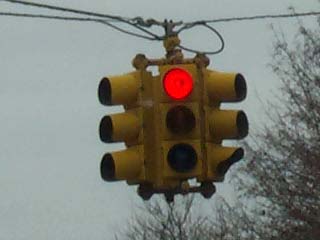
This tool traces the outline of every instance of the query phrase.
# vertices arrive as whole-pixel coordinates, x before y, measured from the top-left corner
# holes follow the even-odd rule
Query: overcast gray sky
[[[104,152],[119,149],[122,145],[106,145],[99,141],[97,129],[101,118],[106,113],[118,111],[119,107],[107,108],[99,104],[96,94],[99,81],[105,75],[112,75],[132,71],[131,60],[138,53],[144,53],[150,58],[162,57],[164,53],[161,42],[149,42],[122,34],[99,24],[5,17],[0,17],[0,162],[0,239],[11,240],[34,239],[63,240],[78,239],[113,239],[114,233],[132,213],[132,211],[141,201],[135,192],[135,187],[129,187],[124,182],[111,184],[101,181],[99,173],[99,163]],[[249,90],[246,101],[236,106],[245,110],[250,120],[252,129],[258,126],[263,117],[260,103],[256,100],[257,93],[263,101],[271,97],[270,91],[277,91],[277,80],[266,64],[271,61],[273,34],[269,26],[272,22],[276,28],[281,27],[288,39],[295,34],[296,19],[229,23],[223,23],[214,25],[224,37],[226,44],[224,52],[211,58],[210,67],[218,70],[242,72],[246,77]],[[315,0],[236,0],[176,1],[168,0],[156,1],[144,0],[136,1],[114,0],[67,0],[46,0],[41,2],[61,6],[129,17],[141,16],[161,20],[165,18],[188,21],[225,17],[285,13],[289,6],[294,6],[297,12],[319,10],[319,3]],[[193,30],[181,35],[182,42],[201,49],[215,48],[218,43],[214,36],[202,30]],[[21,11],[35,13],[45,13],[46,11],[0,2],[0,11]],[[221,184],[215,197],[222,195],[232,198],[231,189]],[[312,24],[315,17],[305,18],[306,23]]]

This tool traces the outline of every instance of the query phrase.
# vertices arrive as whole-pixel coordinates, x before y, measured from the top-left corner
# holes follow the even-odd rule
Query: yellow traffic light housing
[[[106,105],[130,105],[138,101],[139,88],[141,87],[141,83],[139,71],[134,72],[119,76],[106,77],[102,79],[99,85],[98,92],[98,96],[101,104]]]
[[[209,124],[209,133],[214,141],[218,142],[224,139],[241,139],[245,137],[248,133],[248,122],[245,114],[243,111],[229,110],[220,110],[216,108],[209,112],[208,120]]]
[[[140,146],[134,146],[136,147],[131,147],[126,150],[111,153],[107,153],[103,156],[100,167],[101,173],[102,178],[107,181],[125,180],[130,181],[136,181],[139,179],[144,179],[143,164],[143,148]]]
[[[205,81],[205,87],[207,91],[207,95],[210,102],[236,102],[241,101],[246,98],[247,89],[245,80],[242,74],[236,73],[225,73],[204,69],[203,73]]]
[[[244,112],[240,110],[224,110],[219,108],[222,102],[233,102],[242,101],[246,96],[246,83],[244,77],[237,73],[223,73],[207,69],[209,61],[205,56],[199,55],[190,59],[184,59],[182,53],[171,48],[170,52],[165,59],[148,59],[142,54],[137,55],[133,62],[136,71],[120,76],[106,77],[101,80],[98,90],[99,101],[104,105],[124,105],[125,112],[108,115],[103,117],[100,123],[99,131],[101,140],[106,143],[117,142],[124,142],[128,149],[105,154],[102,159],[100,169],[102,178],[107,181],[126,180],[128,184],[139,185],[138,193],[144,200],[148,200],[154,193],[163,193],[168,201],[172,201],[175,194],[186,194],[192,192],[199,192],[206,198],[210,198],[216,190],[212,182],[222,181],[230,166],[241,159],[244,153],[242,148],[223,146],[223,139],[243,139],[248,133],[248,121]],[[153,75],[147,70],[147,66],[158,66],[158,74]],[[194,179],[200,184],[193,187],[189,184],[189,179]]]
[[[158,91],[155,91],[155,109],[160,109],[154,113],[158,116],[160,128],[157,133],[157,139],[158,143],[161,147],[160,156],[160,160],[162,167],[162,179],[164,184],[173,188],[180,188],[182,183],[187,180],[201,175],[202,167],[202,154],[200,136],[200,115],[199,104],[200,94],[199,96],[198,72],[195,64],[184,64],[174,65],[166,64],[159,67],[159,74],[156,85]]]
[[[224,147],[218,144],[208,143],[207,143],[206,147],[207,145],[208,153],[207,151],[208,171],[204,174],[207,174],[207,180],[209,179],[212,181],[223,181],[224,176],[225,174],[231,166],[233,164],[240,160],[243,156],[244,152],[242,148],[232,147]]]

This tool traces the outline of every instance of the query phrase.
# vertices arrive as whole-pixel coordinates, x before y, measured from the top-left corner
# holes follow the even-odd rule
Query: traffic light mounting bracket
[[[182,64],[195,64],[199,67],[206,67],[210,64],[210,60],[209,59],[206,55],[199,53],[193,58],[184,58],[181,49],[174,48],[171,50],[167,51],[166,57],[165,58],[153,59],[149,59],[143,54],[137,54],[132,61],[132,66],[138,70],[144,70],[149,66],[159,66],[163,65]],[[175,42],[176,37],[170,37],[167,39],[163,41],[171,41]]]
[[[187,181],[182,181],[181,186],[173,189],[167,190],[169,189],[155,189],[151,186],[147,184],[140,184],[137,191],[139,196],[144,200],[149,200],[153,194],[164,194],[165,198],[166,198],[167,202],[172,202],[174,199],[174,195],[181,194],[181,195],[185,195],[189,193],[201,193],[203,197],[207,198],[211,198],[211,197],[216,191],[215,185],[211,182],[204,182],[199,186],[190,186],[189,182]]]

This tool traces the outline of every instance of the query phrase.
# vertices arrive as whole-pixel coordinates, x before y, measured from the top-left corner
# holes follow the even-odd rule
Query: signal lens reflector
[[[178,68],[173,68],[166,73],[163,79],[163,86],[167,94],[172,98],[178,100],[180,100],[189,96],[192,91],[193,87],[193,80],[191,75],[186,71],[182,69]]]

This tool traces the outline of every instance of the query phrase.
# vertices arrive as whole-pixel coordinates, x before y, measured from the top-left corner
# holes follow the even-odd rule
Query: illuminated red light
[[[193,80],[191,75],[186,71],[182,69],[178,68],[173,68],[166,73],[163,79],[163,85],[166,92],[171,98],[179,100],[187,97],[192,92],[193,86]]]

